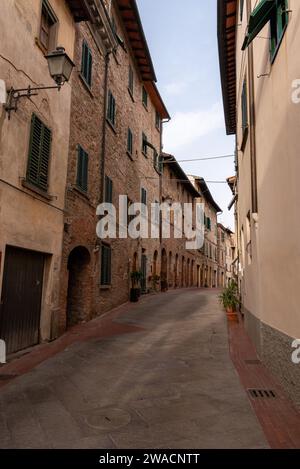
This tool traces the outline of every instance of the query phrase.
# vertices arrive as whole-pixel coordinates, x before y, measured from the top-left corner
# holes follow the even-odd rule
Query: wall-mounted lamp
[[[57,89],[59,92],[64,83],[69,81],[74,65],[74,64],[68,56],[65,51],[64,47],[57,47],[57,49],[46,56],[48,63],[49,71],[50,75],[56,83],[56,86],[34,87],[28,86],[28,88],[22,89],[17,89],[11,88],[8,93],[8,97],[5,109],[8,114],[8,119],[10,119],[11,111],[17,111],[18,107],[18,100],[24,97],[29,98],[38,95],[37,91],[44,90]]]

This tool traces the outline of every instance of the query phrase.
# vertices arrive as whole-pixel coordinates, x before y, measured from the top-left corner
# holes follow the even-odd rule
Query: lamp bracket
[[[18,103],[21,98],[28,98],[39,95],[37,91],[55,89],[60,90],[64,83],[63,81],[62,83],[52,86],[31,87],[30,84],[27,88],[21,89],[15,89],[11,87],[8,93],[7,105],[5,105],[5,109],[8,114],[8,119],[10,120],[12,110],[13,111],[17,111],[18,107]]]

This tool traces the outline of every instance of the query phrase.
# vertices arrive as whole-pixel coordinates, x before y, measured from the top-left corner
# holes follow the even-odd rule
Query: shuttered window
[[[107,118],[110,123],[114,126],[115,126],[116,120],[116,102],[114,97],[110,90],[108,93],[107,113]]]
[[[129,77],[128,88],[132,96],[133,96],[134,90],[134,77],[133,70],[131,66],[129,66]]]
[[[242,22],[243,18],[244,2],[244,0],[240,0],[240,19]]]
[[[145,157],[146,156],[147,156],[148,147],[147,142],[148,142],[147,137],[144,132],[143,134],[142,132],[142,151]]]
[[[133,149],[133,136],[132,132],[130,128],[128,128],[127,141],[127,150],[130,155],[132,155]]]
[[[83,41],[82,48],[82,59],[81,70],[81,74],[88,86],[91,87],[92,81],[92,55],[91,51],[89,47],[85,41]]]
[[[85,192],[87,192],[88,188],[88,155],[80,145],[78,145],[77,166],[77,177],[76,184],[79,189]]]
[[[271,60],[273,60],[275,56],[280,43],[285,31],[288,22],[289,16],[288,18],[289,13],[287,12],[288,8],[288,0],[276,0],[276,6],[272,12],[271,21],[271,42],[270,47],[271,51]]]
[[[48,189],[48,177],[50,157],[51,151],[52,133],[34,113],[31,120],[31,128],[29,150],[28,160],[27,177],[28,182],[33,184],[45,191]]]
[[[112,203],[113,201],[113,183],[111,179],[107,176],[105,176],[105,202],[108,203]]]
[[[111,247],[108,245],[104,244],[102,245],[101,254],[101,285],[103,286],[107,286],[111,285]]]
[[[147,205],[147,192],[143,187],[141,190],[141,203],[145,205]]]
[[[142,101],[145,107],[147,108],[148,104],[148,94],[144,86],[142,88]]]
[[[245,78],[243,85],[241,100],[242,114],[242,126],[243,134],[248,127],[248,111],[247,92],[247,83]]]

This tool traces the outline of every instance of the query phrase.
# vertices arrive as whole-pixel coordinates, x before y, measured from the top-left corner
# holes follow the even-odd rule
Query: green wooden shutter
[[[77,169],[77,180],[76,184],[82,191],[87,192],[88,188],[88,155],[79,144],[78,148]]]
[[[133,151],[133,135],[131,129],[128,129],[127,144],[127,150],[131,155]]]
[[[111,283],[111,247],[106,245],[102,245],[101,266],[101,285],[105,286],[106,285],[110,285]]]
[[[34,113],[31,122],[31,128],[29,150],[28,160],[27,177],[28,181],[46,191],[48,188],[48,180],[49,164],[51,151],[52,133]]]
[[[105,202],[108,203],[112,203],[113,199],[113,183],[111,179],[107,176],[105,176]]]
[[[267,23],[271,18],[275,8],[278,0],[261,0],[251,13],[249,22],[248,29],[244,42],[242,46],[242,50],[245,50],[254,39],[260,32]]]
[[[86,82],[89,86],[91,86],[92,78],[92,54],[90,49],[85,41],[83,41],[82,48],[82,59],[81,72]]]
[[[247,84],[246,80],[244,80],[242,92],[241,102],[242,110],[242,128],[244,132],[247,127],[248,127],[248,111],[247,92]]]

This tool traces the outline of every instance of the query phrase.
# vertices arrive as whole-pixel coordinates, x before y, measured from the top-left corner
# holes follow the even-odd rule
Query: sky
[[[157,76],[159,90],[172,118],[170,122],[164,126],[164,151],[173,154],[179,161],[183,160],[224,155],[234,155],[234,138],[226,135],[221,90],[217,42],[217,0],[142,0],[137,0],[144,29]],[[186,173],[203,177],[208,181],[225,181],[227,177],[234,175],[234,157],[218,160],[186,162],[180,163]],[[227,184],[207,184],[215,200],[223,211],[218,220],[228,227],[234,228],[233,211],[229,212],[227,208],[232,198],[232,194]]]

